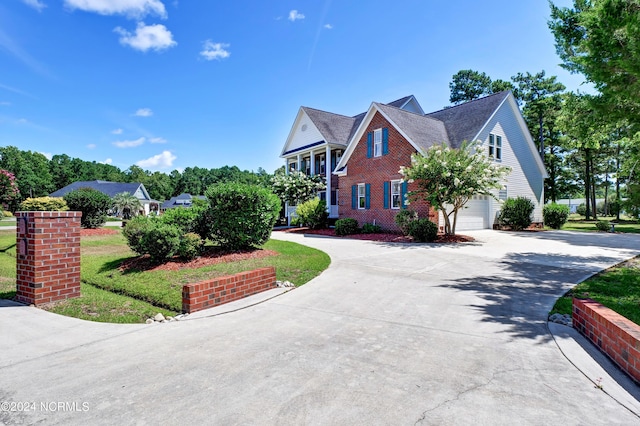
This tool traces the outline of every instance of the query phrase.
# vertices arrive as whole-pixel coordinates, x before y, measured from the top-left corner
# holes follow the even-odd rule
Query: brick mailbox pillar
[[[17,220],[17,242],[16,246],[17,268],[17,300],[22,303],[38,305],[46,303],[80,296],[80,226],[81,212],[60,211],[48,212],[16,212]]]

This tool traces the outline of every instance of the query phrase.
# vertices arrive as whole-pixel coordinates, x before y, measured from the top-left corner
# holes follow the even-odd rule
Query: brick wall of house
[[[267,267],[228,276],[219,277],[214,279],[192,284],[187,284],[183,286],[182,295],[182,313],[191,313],[223,304],[259,293],[276,287],[276,275],[274,267]]]
[[[81,212],[68,212],[17,212],[17,239],[16,243],[17,271],[16,283],[17,287],[17,300],[22,303],[38,305],[46,303],[80,296],[80,226]]]
[[[339,176],[339,217],[357,219],[361,227],[364,223],[375,223],[385,230],[400,231],[393,219],[400,210],[396,209],[384,209],[384,182],[403,178],[399,172],[401,166],[409,166],[412,154],[416,152],[415,148],[401,136],[401,134],[377,111],[348,160],[347,176]],[[367,133],[384,127],[388,128],[388,154],[377,157],[367,158]],[[361,209],[352,209],[351,195],[352,185],[364,184],[371,184],[370,206],[369,210]],[[418,212],[420,217],[429,217],[433,222],[438,223],[436,212],[424,201],[411,201],[409,208]],[[416,183],[409,183],[408,192],[417,189]]]
[[[590,299],[577,299],[573,298],[573,326],[613,360],[619,367],[633,378],[636,382],[640,383],[640,326],[608,308]]]

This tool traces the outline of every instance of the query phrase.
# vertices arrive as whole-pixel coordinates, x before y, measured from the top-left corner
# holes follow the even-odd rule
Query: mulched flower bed
[[[339,238],[344,238],[382,242],[414,243],[413,239],[410,237],[392,233],[355,234],[344,236],[337,236],[334,229],[314,229],[304,228],[291,228],[283,230],[284,232],[319,235],[334,237]],[[452,243],[471,242],[476,240],[472,237],[463,235],[452,235],[438,234],[438,236],[434,243]]]
[[[183,269],[192,269],[221,263],[236,262],[251,259],[258,259],[278,255],[276,251],[258,249],[228,252],[214,247],[207,250],[199,257],[190,261],[174,258],[176,259],[160,264],[152,262],[148,255],[141,256],[123,261],[118,269],[122,272],[126,272],[130,270],[149,271],[157,271],[161,270],[170,271],[175,271]]]

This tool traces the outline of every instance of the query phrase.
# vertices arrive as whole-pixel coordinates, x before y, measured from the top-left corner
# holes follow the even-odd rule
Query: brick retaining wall
[[[579,299],[573,298],[573,326],[613,360],[617,365],[638,383],[640,383],[640,326],[632,322],[621,315],[591,299]]]
[[[52,212],[16,212],[17,220],[16,260],[17,267],[16,276],[17,292],[16,298],[20,303],[39,305],[46,303],[80,296],[80,228],[81,212],[59,211]]]
[[[274,288],[276,285],[276,275],[274,266],[243,272],[228,276],[219,277],[214,279],[192,284],[187,284],[183,286],[182,297],[182,313],[192,313],[204,309],[216,306],[236,300]]]

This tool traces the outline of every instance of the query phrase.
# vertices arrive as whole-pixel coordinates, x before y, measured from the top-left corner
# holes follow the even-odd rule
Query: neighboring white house
[[[477,196],[458,214],[457,231],[492,228],[501,207],[501,201],[509,197],[525,196],[535,202],[534,222],[542,222],[542,206],[544,198],[544,179],[548,175],[512,92],[505,91],[425,115],[415,96],[409,96],[387,104],[373,102],[366,112],[350,117],[305,107],[300,108],[281,154],[288,170],[300,170],[311,175],[319,174],[325,177],[330,197],[326,192],[319,195],[328,201],[330,218],[349,217],[357,219],[361,224],[374,222],[391,230],[395,225],[393,219],[399,210],[406,206],[398,201],[414,184],[400,185],[399,166],[409,166],[411,153],[423,152],[435,144],[445,143],[457,149],[464,141],[480,141],[486,153],[496,161],[512,168],[503,190],[495,191],[496,198]],[[427,205],[420,214],[430,215]],[[414,202],[411,208],[419,208]]]

